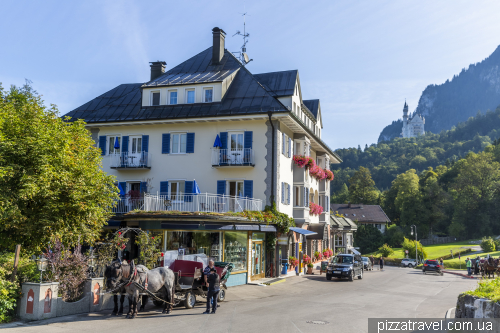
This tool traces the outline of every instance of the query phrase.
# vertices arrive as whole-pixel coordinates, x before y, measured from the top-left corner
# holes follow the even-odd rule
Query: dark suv
[[[422,268],[423,274],[425,274],[428,272],[435,272],[441,275],[443,275],[443,273],[441,270],[442,268],[437,260],[426,260],[423,265]]]
[[[344,278],[348,278],[352,282],[357,275],[358,279],[363,279],[363,263],[362,259],[360,255],[348,254],[339,254],[331,260],[327,268],[326,277],[327,280],[331,280],[333,276],[339,279]]]

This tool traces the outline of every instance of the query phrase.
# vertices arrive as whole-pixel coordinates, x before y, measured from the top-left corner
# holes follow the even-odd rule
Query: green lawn
[[[463,241],[451,243],[433,245],[425,246],[424,247],[428,255],[428,259],[438,259],[443,256],[449,255],[451,249],[455,253],[461,250],[466,250],[461,247],[471,247],[479,244],[472,244],[468,243],[473,240],[466,240],[468,241]],[[393,248],[394,254],[388,257],[390,258],[396,258],[400,259],[405,258],[405,254],[403,252],[402,248]],[[375,253],[371,253],[363,256],[377,255]]]
[[[462,270],[466,270],[466,266],[465,259],[468,257],[472,258],[470,259],[476,258],[476,254],[471,254],[473,255],[464,254],[466,255],[462,255],[460,260],[457,258],[448,260],[444,260],[444,263],[445,269],[460,269],[460,262],[461,264],[461,268]],[[500,255],[500,251],[495,251],[497,252],[483,253],[477,254],[477,256],[482,257],[486,257],[488,254],[497,259]]]

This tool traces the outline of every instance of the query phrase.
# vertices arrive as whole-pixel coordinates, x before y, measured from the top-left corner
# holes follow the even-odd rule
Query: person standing
[[[375,263],[373,255],[371,255],[370,258],[372,269],[372,271]]]
[[[466,265],[468,273],[468,277],[469,276],[471,275],[471,271],[472,263],[469,257],[467,257],[466,261]]]
[[[214,314],[216,313],[217,305],[217,301],[218,295],[220,291],[220,279],[218,274],[217,273],[215,268],[211,268],[210,273],[207,278],[208,284],[208,288],[207,301],[206,310],[203,314],[207,314],[211,313]],[[210,306],[212,303],[212,310],[210,313]]]
[[[208,263],[208,265],[204,270],[203,272],[204,276],[204,281],[206,286],[208,287],[208,284],[207,279],[210,273],[210,271],[213,267],[214,269],[214,260],[210,259]]]
[[[384,262],[383,256],[382,258],[381,256],[379,260],[380,270],[383,270]]]
[[[445,270],[444,269],[444,263],[443,258],[440,258],[440,263],[441,269]]]

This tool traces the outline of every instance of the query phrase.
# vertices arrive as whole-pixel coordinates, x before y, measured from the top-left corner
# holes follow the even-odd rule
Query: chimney
[[[216,27],[212,29],[213,35],[213,42],[212,65],[219,65],[221,60],[224,55],[225,45],[225,32],[221,29],[217,27]]]
[[[157,78],[162,75],[165,71],[166,66],[166,62],[162,61],[158,61],[156,62],[150,62],[151,72],[150,80],[153,80]]]

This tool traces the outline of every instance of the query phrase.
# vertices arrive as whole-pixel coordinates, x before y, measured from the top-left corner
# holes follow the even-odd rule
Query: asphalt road
[[[133,320],[111,316],[110,311],[94,314],[70,316],[25,324],[15,327],[0,326],[3,332],[35,332],[39,333],[78,332],[215,332],[288,332],[367,332],[367,318],[444,318],[446,311],[456,305],[456,300],[459,293],[474,288],[478,281],[450,274],[441,275],[424,275],[419,271],[411,269],[387,267],[384,271],[365,272],[363,279],[352,282],[332,280],[327,282],[324,275],[287,278],[286,282],[266,287],[251,285],[239,286],[228,289],[226,301],[221,303],[216,315],[202,315],[205,304],[200,302],[194,309],[177,308],[169,315],[162,315],[160,310],[151,305],[146,307],[147,312],[141,313]]]

